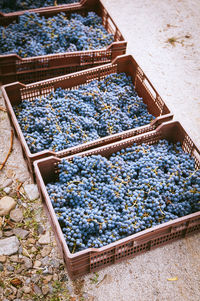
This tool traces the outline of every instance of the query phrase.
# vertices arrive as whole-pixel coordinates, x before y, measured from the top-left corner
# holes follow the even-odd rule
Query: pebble
[[[4,216],[8,214],[9,214],[10,211],[15,208],[16,204],[15,200],[11,197],[7,196],[4,196],[4,197],[0,199],[0,216]]]
[[[27,286],[23,286],[22,288],[23,292],[27,294],[31,293],[31,288]]]
[[[50,265],[50,260],[48,256],[44,257],[41,261],[43,266],[47,266]]]
[[[33,264],[31,259],[25,256],[23,258],[24,266],[28,269],[32,268]]]
[[[14,234],[22,239],[24,239],[29,235],[29,231],[19,228],[17,228],[13,230],[13,232]]]
[[[33,288],[34,292],[38,295],[42,295],[42,292],[39,286],[35,284],[34,283]]]
[[[8,238],[2,239],[0,241],[0,255],[11,255],[17,253],[17,252],[19,248],[19,241],[16,236],[13,236]]]
[[[70,295],[71,293],[72,295],[73,291],[72,287],[68,284],[67,283],[66,287]]]
[[[31,281],[36,284],[36,282],[37,284],[40,279],[40,275],[36,274],[33,274],[31,278]]]
[[[49,291],[49,287],[45,286],[43,288],[42,286],[42,291],[43,295],[47,295]]]
[[[9,194],[11,192],[11,188],[10,187],[6,187],[3,189],[6,194]]]
[[[17,208],[15,209],[10,212],[10,216],[11,220],[15,222],[19,222],[22,221],[23,217],[23,213],[21,209]]]
[[[50,242],[50,233],[48,230],[46,233],[41,235],[38,241],[40,244],[44,245],[45,244],[49,244]]]
[[[26,184],[25,186],[24,184],[24,189],[26,194],[29,200],[30,199],[32,201],[38,199],[39,197],[39,192],[36,184]]]
[[[3,271],[4,268],[2,263],[0,263],[0,271]]]
[[[52,279],[53,276],[51,275],[46,275],[48,276],[44,276],[43,279],[43,283],[45,284],[49,283]]]
[[[44,267],[42,274],[45,275],[50,274],[49,271],[48,267]]]
[[[10,265],[7,265],[6,267],[7,271],[12,271],[10,272],[14,271],[14,267]]]
[[[21,298],[22,297],[23,293],[21,289],[17,291],[17,298]],[[21,299],[19,300],[22,301]]]
[[[34,263],[33,268],[35,268],[36,269],[40,267],[42,263],[40,262],[42,261],[36,260]]]
[[[45,257],[49,255],[51,251],[51,247],[49,246],[44,246],[42,250],[40,252],[42,257]]]
[[[37,233],[38,231],[38,235],[40,235],[44,233],[45,231],[42,225],[39,224],[38,226]]]
[[[4,188],[11,185],[13,181],[11,180],[13,179],[6,179],[1,186],[1,188]]]
[[[3,255],[1,255],[0,258],[0,263],[5,263],[6,261],[6,259],[7,257]]]
[[[59,268],[60,264],[60,262],[58,260],[54,259],[53,258],[50,262],[50,265],[54,267],[55,268]]]
[[[27,241],[28,246],[29,245],[33,244],[33,246],[36,242],[36,240],[32,238],[29,238]]]
[[[13,255],[9,257],[10,261],[13,262],[20,262],[20,260],[18,256],[19,255]]]
[[[57,281],[58,280],[58,276],[59,275],[55,274],[53,276],[53,281]]]
[[[4,236],[9,237],[13,235],[14,234],[13,230],[9,230],[11,231],[4,231]]]

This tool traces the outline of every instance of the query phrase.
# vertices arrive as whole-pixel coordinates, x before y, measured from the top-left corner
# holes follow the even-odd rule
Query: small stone
[[[50,262],[50,265],[54,267],[55,268],[59,268],[60,264],[60,262],[58,260],[54,259],[53,258]]]
[[[11,180],[13,179],[6,179],[1,186],[1,188],[4,188],[11,185],[13,181]]]
[[[0,271],[3,271],[4,268],[2,263],[0,263]]]
[[[45,234],[41,235],[38,241],[40,244],[44,245],[45,244],[49,244],[50,242],[50,233],[48,230]]]
[[[39,235],[43,234],[45,231],[42,225],[39,224],[37,231]]]
[[[73,291],[72,287],[68,284],[67,283],[66,287],[70,295],[71,293],[72,295]]]
[[[44,246],[42,250],[41,251],[41,256],[44,257],[49,255],[51,251],[51,247],[49,246]]]
[[[22,274],[20,273],[24,270],[24,266],[22,266],[16,270],[15,273],[18,274]]]
[[[28,236],[29,232],[29,231],[19,228],[17,228],[13,230],[13,232],[14,234],[22,239],[24,239]]]
[[[3,236],[3,233],[0,229],[0,238],[4,237]]]
[[[49,291],[49,287],[45,286],[43,288],[42,286],[42,291],[43,295],[47,295]]]
[[[9,230],[11,231],[4,231],[4,236],[9,237],[13,235],[14,234],[13,230]]]
[[[38,285],[34,284],[33,287],[34,292],[38,295],[42,295],[42,292]]]
[[[7,268],[7,271],[13,272],[14,271],[14,267],[10,265],[7,265],[6,270]]]
[[[57,281],[58,280],[58,276],[59,275],[55,274],[53,276],[53,281]]]
[[[32,274],[31,281],[34,283],[38,283],[38,282],[40,279],[40,275],[36,274],[34,274],[33,276]]]
[[[11,220],[15,221],[13,222],[18,222],[22,221],[23,218],[23,214],[21,209],[17,208],[15,209],[10,212],[10,216]]]
[[[50,266],[48,269],[49,274],[53,274],[53,268]]]
[[[24,247],[20,246],[18,252],[20,254],[24,253],[23,252],[23,248]]]
[[[32,238],[30,238],[27,240],[27,244],[30,245],[34,245],[36,242],[36,240]]]
[[[10,261],[13,262],[19,262],[20,261],[18,255],[13,255],[9,257]]]
[[[9,214],[10,211],[15,208],[16,204],[15,200],[11,197],[7,196],[4,196],[4,197],[0,199],[0,216],[4,216],[8,214]]]
[[[32,201],[38,199],[39,197],[39,192],[36,184],[26,184],[28,185],[24,185],[24,189],[26,194],[29,200],[30,199]]]
[[[1,263],[5,263],[7,258],[6,256],[2,255],[0,257],[0,261]]]
[[[34,245],[31,249],[32,254],[33,253],[37,252],[37,248],[35,248]]]
[[[40,262],[42,261],[36,260],[34,263],[33,268],[35,268],[36,269],[40,267],[42,263]]]
[[[27,286],[23,286],[22,288],[23,292],[27,294],[31,293],[31,288]]]
[[[49,266],[50,265],[50,261],[48,256],[44,257],[41,261],[43,266]]]
[[[52,279],[52,275],[48,275],[43,278],[43,283],[45,284],[49,283]]]
[[[29,258],[25,256],[23,257],[24,267],[25,265],[26,269],[28,269],[32,268],[33,264],[32,265],[32,260]]]
[[[23,294],[22,290],[21,289],[17,291],[17,298],[21,298]],[[20,301],[22,300],[20,299],[19,299]]]
[[[11,255],[17,253],[17,252],[19,248],[19,241],[16,236],[13,236],[8,238],[2,239],[0,241],[0,255]]]
[[[54,291],[54,289],[52,285],[50,284],[52,283],[48,283],[49,291],[51,295]]]
[[[11,190],[11,188],[10,187],[6,187],[3,189],[6,194],[9,194]]]
[[[49,270],[48,267],[44,267],[42,274],[44,275],[49,274]]]

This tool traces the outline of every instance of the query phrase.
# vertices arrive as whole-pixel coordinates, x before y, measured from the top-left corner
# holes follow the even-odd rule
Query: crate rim
[[[148,126],[152,126],[158,122],[164,118],[169,119],[173,119],[173,114],[166,104],[165,105],[169,113],[162,115],[158,116],[150,123],[146,125],[139,127],[134,128],[114,134],[108,135],[85,143],[81,143],[76,146],[72,147],[56,152],[52,150],[46,149],[42,151],[34,153],[31,153],[20,126],[7,92],[7,89],[15,89],[15,91],[19,91],[28,89],[32,88],[35,89],[40,88],[47,84],[51,84],[53,85],[58,82],[61,82],[67,79],[73,78],[78,76],[90,74],[92,72],[104,70],[108,67],[114,67],[119,61],[119,63],[125,59],[134,63],[140,68],[133,56],[129,54],[125,54],[117,57],[109,63],[99,66],[94,67],[84,70],[57,77],[52,78],[45,80],[39,81],[34,83],[26,84],[26,85],[20,82],[19,81],[3,85],[1,88],[2,90],[2,94],[8,107],[14,121],[17,132],[20,138],[23,143],[26,153],[30,160],[34,160],[35,156],[42,156],[49,155],[62,156],[63,153],[67,151],[69,153],[74,150],[78,150],[82,147],[88,147],[92,146],[96,142],[101,142],[103,143],[112,139],[120,137],[121,135],[125,135],[132,132],[137,129],[138,130],[142,129]],[[156,94],[159,95],[157,91],[151,83],[146,75],[142,70],[142,76],[148,80]],[[72,89],[75,86],[71,86]]]

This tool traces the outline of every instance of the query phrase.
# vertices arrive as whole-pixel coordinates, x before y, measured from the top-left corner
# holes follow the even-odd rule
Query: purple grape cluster
[[[186,215],[200,210],[200,170],[195,168],[195,162],[193,158],[182,150],[180,143],[173,144],[165,140],[160,140],[157,144],[149,145],[145,144],[139,145],[134,145],[111,155],[110,159],[99,155],[95,155],[83,157],[76,156],[70,161],[63,159],[59,165],[59,180],[53,183],[48,183],[46,187],[68,246],[72,253],[92,247],[99,248],[135,233]]]
[[[114,41],[114,35],[108,33],[102,24],[102,19],[94,12],[89,12],[85,17],[77,13],[72,13],[69,18],[64,13],[60,13],[52,17],[47,18],[41,17],[36,13],[26,13],[20,16],[18,22],[13,22],[6,27],[0,26],[0,54],[8,54],[15,53],[24,58],[29,57],[38,56],[56,53],[60,53],[96,49],[100,49],[109,45]]]
[[[99,81],[94,80],[87,84],[83,85],[76,89],[68,90],[58,89],[54,92],[50,93],[47,97],[37,98],[33,101],[23,100],[20,105],[14,107],[15,112],[25,138],[31,152],[36,153],[43,150],[50,150],[59,151],[80,144],[116,133],[117,133],[150,123],[155,118],[148,112],[146,104],[143,101],[137,94],[134,88],[131,78],[127,77],[125,73],[114,73]]]
[[[1,0],[0,3],[0,11],[7,13],[17,11],[32,9],[36,9],[37,8],[51,6],[63,4],[68,4],[72,3],[79,2],[79,0],[36,0],[38,1],[32,0]]]

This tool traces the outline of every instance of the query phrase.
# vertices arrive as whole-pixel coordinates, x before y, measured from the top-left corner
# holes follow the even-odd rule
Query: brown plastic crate
[[[33,9],[23,10],[19,11],[15,11],[7,13],[5,13],[2,11],[0,11],[0,21],[1,23],[5,22],[6,24],[8,18],[10,21],[11,19],[15,20],[15,18],[27,12],[32,13],[36,13],[45,12],[50,10],[56,12],[62,12],[66,7],[66,6],[70,8],[71,7],[77,6],[77,5],[85,3],[88,0],[79,0],[79,1],[74,3],[62,4],[50,6],[40,7]]]
[[[25,83],[34,82],[70,73],[100,65],[110,62],[116,57],[126,53],[126,49],[127,43],[113,20],[100,0],[84,0],[79,3],[49,7],[38,9],[30,10],[38,13],[42,16],[48,17],[53,16],[61,12],[69,15],[73,12],[84,14],[90,11],[96,12],[102,19],[103,26],[105,27],[108,32],[114,34],[114,42],[108,46],[100,49],[84,51],[69,52],[46,55],[42,56],[23,58],[16,54],[0,55],[0,81],[4,84],[17,81]],[[2,18],[0,15],[0,25],[5,26],[18,19],[18,18],[24,11],[6,14]]]
[[[131,55],[123,55],[113,60],[112,63],[83,71],[32,84],[26,85],[19,83],[8,84],[2,87],[2,91],[5,101],[9,117],[21,143],[25,158],[27,162],[30,172],[33,173],[33,161],[52,155],[62,157],[97,147],[152,130],[154,129],[163,122],[171,120],[173,116],[169,109],[151,83]],[[58,87],[65,89],[70,89],[89,82],[95,79],[102,79],[114,72],[119,73],[124,72],[131,77],[138,95],[143,98],[144,103],[147,104],[147,110],[157,118],[150,123],[150,124],[119,133],[108,136],[72,147],[62,151],[57,152],[46,150],[33,154],[30,152],[13,109],[13,106],[19,104],[24,99],[32,100],[40,96],[45,96]]]
[[[62,160],[53,156],[48,158],[39,160],[34,163],[36,178],[40,194],[52,224],[53,229],[60,249],[66,264],[70,277],[75,278],[89,272],[93,272],[99,269],[112,264],[137,255],[183,237],[200,230],[200,211],[162,224],[139,232],[128,237],[115,242],[101,248],[90,248],[73,254],[70,252],[66,243],[47,191],[45,185],[57,178],[57,165]],[[156,130],[129,138],[122,141],[67,157],[65,159],[69,160],[76,156],[87,156],[100,154],[103,156],[108,157],[113,153],[125,148],[129,147],[135,143],[139,144],[144,143],[151,144],[156,143],[161,139],[166,139],[172,142],[180,142],[184,151],[189,153],[194,157],[196,164],[196,168],[200,168],[200,152],[179,122],[170,121],[162,124]]]

